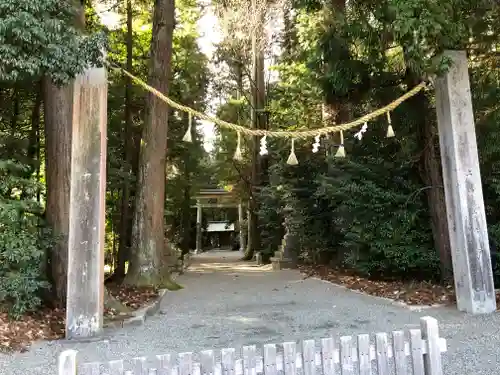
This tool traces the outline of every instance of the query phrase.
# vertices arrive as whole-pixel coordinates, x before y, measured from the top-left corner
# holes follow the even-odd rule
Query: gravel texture
[[[448,339],[448,353],[444,353],[445,374],[476,375],[495,373],[500,366],[500,314],[478,317],[467,316],[451,308],[436,307],[418,311],[394,304],[390,301],[353,292],[320,280],[303,278],[298,272],[288,270],[273,272],[267,267],[259,267],[237,261],[238,252],[215,252],[194,256],[190,271],[177,279],[185,288],[176,292],[172,292],[165,298],[160,312],[146,321],[143,326],[105,331],[108,341],[80,344],[57,342],[42,342],[35,345],[26,353],[0,356],[0,374],[26,375],[55,374],[56,358],[62,350],[72,348],[78,350],[80,361],[102,361],[139,356],[151,356],[168,352],[197,351],[210,348],[237,347],[247,344],[279,343],[285,341],[406,329],[419,327],[419,317],[427,315],[435,317],[440,323],[441,336]]]

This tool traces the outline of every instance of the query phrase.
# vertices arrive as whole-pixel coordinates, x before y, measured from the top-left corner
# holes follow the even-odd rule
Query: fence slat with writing
[[[109,367],[110,375],[123,375],[124,369],[124,365],[123,360],[115,360],[109,362]]]
[[[353,351],[353,341],[351,336],[342,336],[340,339],[340,366],[342,375],[354,375],[355,368],[354,367],[354,363],[352,355]]]
[[[221,353],[222,359],[222,375],[235,375],[235,349],[233,348],[224,348],[226,349],[222,349]]]
[[[244,346],[242,350],[243,354],[243,375],[256,375],[257,373],[256,368],[257,370],[256,357],[256,348],[255,344],[250,346]]]
[[[201,364],[197,362],[193,363],[193,375],[201,375]]]
[[[316,367],[315,354],[316,356],[315,347],[315,340],[304,340],[302,343],[302,357],[303,357],[302,361],[303,375],[316,375]]]
[[[393,347],[393,353],[395,368],[395,375],[407,375],[407,362],[405,350],[405,336],[403,331],[392,331]]]
[[[77,375],[77,370],[76,359],[77,351],[75,350],[66,350],[61,353],[58,359],[58,375]]]
[[[144,357],[137,357],[133,359],[134,367],[135,370],[134,375],[147,375],[146,360],[146,358]]]
[[[410,348],[412,361],[413,375],[424,375],[423,348],[422,335],[420,330],[416,329],[409,330],[410,336]]]
[[[156,356],[158,363],[158,371],[159,375],[172,375],[172,367],[174,366],[173,361],[175,357],[169,353],[165,354],[159,355]]]
[[[388,357],[389,347],[386,333],[376,333],[376,359],[377,363],[378,375],[390,375],[388,363]]]
[[[422,338],[426,340],[427,346],[426,355],[424,355],[424,366],[426,375],[443,375],[440,343],[438,323],[436,319],[431,317],[424,317],[420,319]]]
[[[214,351],[212,350],[205,350],[200,353],[201,371],[201,375],[214,375],[215,373],[215,364]]]
[[[241,357],[240,359],[236,359],[235,364],[235,375],[243,375],[243,374],[245,370],[243,367],[244,367],[243,360]]]
[[[284,362],[284,374],[287,375],[296,375],[297,371],[296,360],[297,357],[296,342],[285,342],[284,344],[283,342],[284,356],[283,354]]]
[[[277,354],[276,345],[274,344],[265,344],[263,350],[263,374],[266,375],[277,375]]]
[[[100,373],[100,363],[98,362],[89,362],[91,363],[86,363],[82,365],[81,369],[82,374],[80,375],[99,375]]]
[[[335,375],[335,365],[334,361],[335,343],[333,338],[322,338],[321,341],[321,351],[322,365],[323,375]]]
[[[357,336],[358,356],[359,375],[371,375],[372,371],[370,351],[370,336],[367,334],[361,334]]]
[[[179,375],[193,375],[193,354],[194,353],[190,352],[179,353]]]

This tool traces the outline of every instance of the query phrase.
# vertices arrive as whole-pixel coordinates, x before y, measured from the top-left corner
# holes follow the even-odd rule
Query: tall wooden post
[[[73,107],[70,198],[68,256],[68,284],[66,318],[66,339],[82,339],[95,337],[100,334],[103,324],[104,276],[104,261],[106,150],[107,96],[107,72],[105,68],[90,68],[76,78],[74,86]]]
[[[197,204],[197,212],[196,233],[196,248],[195,252],[197,253],[201,253],[202,251],[202,206],[200,201],[198,199]]]
[[[243,224],[244,222],[244,215],[243,204],[240,202],[238,205],[238,220],[240,247],[240,251],[244,252],[246,248],[245,239],[245,229]]]
[[[478,156],[470,85],[468,71],[468,61],[465,51],[448,51],[444,53],[454,62],[447,74],[435,81],[436,95],[436,102],[446,204],[458,310],[474,314],[482,314],[496,311],[496,302],[485,212]]]

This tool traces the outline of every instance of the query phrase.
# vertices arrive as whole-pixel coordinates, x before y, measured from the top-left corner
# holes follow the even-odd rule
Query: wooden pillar
[[[447,214],[452,255],[453,267],[458,310],[474,314],[492,313],[496,311],[496,304],[487,228],[480,173],[468,69],[468,61],[465,51],[446,51],[445,55],[452,59],[453,64],[447,74],[435,81],[436,95],[436,103],[443,172],[443,178],[446,200]]]
[[[197,202],[197,213],[196,234],[196,248],[195,252],[197,253],[201,253],[202,251],[202,206],[199,200]]]
[[[244,252],[246,247],[245,240],[245,235],[243,223],[244,223],[244,212],[242,203],[240,202],[238,206],[238,221],[240,245],[240,251]]]
[[[106,148],[107,98],[107,72],[105,68],[90,68],[76,78],[74,86],[73,106],[71,168],[69,227],[68,252],[68,273],[66,319],[66,338],[70,339],[91,338],[100,334],[103,326],[104,276],[104,234],[105,228]]]

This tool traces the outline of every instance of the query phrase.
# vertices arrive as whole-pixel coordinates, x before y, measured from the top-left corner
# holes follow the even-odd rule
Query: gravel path
[[[109,341],[85,344],[51,343],[43,342],[36,345],[27,353],[6,356],[0,354],[0,374],[44,375],[55,374],[55,360],[61,350],[71,348],[78,349],[82,361],[102,361],[143,355],[150,356],[170,351],[197,351],[210,348],[237,347],[243,344],[256,344],[332,336],[344,334],[370,333],[400,329],[418,328],[420,316],[430,315],[440,320],[441,336],[448,338],[449,353],[445,354],[446,374],[469,375],[493,374],[500,366],[500,314],[480,317],[470,317],[449,308],[432,308],[421,311],[413,311],[385,300],[356,293],[319,280],[303,278],[297,271],[272,272],[266,267],[257,267],[237,262],[238,252],[222,253],[210,253],[194,257],[191,271],[177,279],[185,288],[181,291],[169,293],[161,309],[161,313],[147,321],[145,325],[106,332]]]

